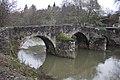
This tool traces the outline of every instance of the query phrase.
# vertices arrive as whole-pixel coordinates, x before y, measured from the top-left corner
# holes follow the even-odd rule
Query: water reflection
[[[84,50],[81,49],[76,51],[77,57],[74,59],[70,59],[58,57],[48,54],[46,55],[44,42],[42,42],[37,39],[39,43],[39,46],[36,42],[35,39],[27,42],[26,41],[27,46],[25,45],[24,44],[25,49],[20,50],[18,54],[18,58],[20,61],[21,62],[25,62],[23,63],[28,64],[32,67],[41,69],[40,65],[41,66],[42,64],[42,71],[46,73],[54,76],[61,80],[120,80],[120,50],[118,49],[115,50],[111,52],[107,53],[98,51]],[[32,47],[30,47],[30,45],[32,42]],[[36,45],[33,46],[34,42]]]
[[[21,44],[21,49],[28,49],[28,48],[33,46],[40,45],[45,46],[44,42],[42,42],[44,41],[39,38],[35,37],[34,38],[28,39],[25,43]]]
[[[30,66],[31,67],[35,68],[36,69],[40,67],[44,62],[46,57],[46,51],[44,42],[39,38],[33,38],[31,39],[30,39],[24,43],[21,47],[21,49],[18,53],[18,59],[19,59],[21,63],[25,63],[25,64]]]
[[[112,57],[108,59],[104,62],[106,63],[100,64],[96,67],[97,71],[97,74],[94,78],[94,80],[99,80],[97,79],[102,80],[120,80],[120,60],[119,60],[114,57]]]
[[[24,63],[30,66],[31,67],[33,67],[37,69],[38,68],[42,65],[45,60],[45,53],[37,54],[36,52],[35,55],[33,51],[33,53],[28,50],[20,50],[18,54],[18,58],[22,64],[23,63]]]
[[[56,77],[60,79],[61,80],[119,80],[120,78],[120,61],[117,54],[117,58],[116,56],[115,58],[116,55],[111,55],[110,57],[109,53],[107,54],[103,52],[95,51],[84,50],[80,50],[76,53],[78,54],[76,59],[74,59],[74,60],[52,56],[47,56],[45,63],[43,65],[43,71]],[[48,64],[47,59],[49,59],[49,63]],[[53,60],[54,58],[54,62]],[[52,66],[49,66],[50,65]]]

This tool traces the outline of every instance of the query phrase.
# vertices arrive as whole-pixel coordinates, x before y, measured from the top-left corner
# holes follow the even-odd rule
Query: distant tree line
[[[37,10],[36,6],[34,5],[28,8],[27,4],[26,6],[25,4],[24,10],[20,11],[13,11],[15,7],[16,3],[15,5],[16,2],[14,1],[10,3],[9,0],[0,0],[0,25],[1,27],[8,26],[19,26],[36,25],[54,25],[71,24],[85,25],[100,26],[105,26],[107,22],[112,21],[110,22],[116,23],[118,15],[110,15],[110,14],[106,16],[102,15],[103,11],[101,10],[101,6],[99,5],[97,0],[71,0],[71,2],[68,0],[63,0],[63,2],[62,7],[58,7],[54,2],[53,6],[48,5],[48,8],[46,9]]]
[[[0,0],[0,27],[3,27],[10,24],[9,21],[10,23],[10,18],[9,17],[11,13],[12,13],[16,6],[16,1],[11,1],[11,2],[8,0]]]

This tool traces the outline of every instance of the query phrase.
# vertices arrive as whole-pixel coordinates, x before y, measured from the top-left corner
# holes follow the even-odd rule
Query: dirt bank
[[[19,62],[15,57],[9,55],[3,54],[5,53],[0,53],[0,80],[54,80],[56,79],[52,77],[52,76],[44,74],[44,73],[40,71],[38,72],[39,71],[32,68],[30,68],[30,67],[20,63]]]

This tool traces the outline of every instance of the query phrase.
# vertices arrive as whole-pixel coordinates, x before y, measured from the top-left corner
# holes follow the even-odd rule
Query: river
[[[42,67],[42,71],[55,77],[61,80],[120,80],[120,49],[109,49],[113,51],[104,52],[100,51],[95,51],[82,49],[76,50],[77,56],[75,59],[71,59],[59,57],[52,55],[51,55],[48,53],[46,53],[46,48],[44,42],[39,38],[32,38],[25,42],[21,47],[21,49],[18,54],[18,58],[20,61],[20,63],[24,63],[27,65],[36,69],[38,69]]]

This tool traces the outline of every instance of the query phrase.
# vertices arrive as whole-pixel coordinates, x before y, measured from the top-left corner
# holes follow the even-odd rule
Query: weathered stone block
[[[107,46],[105,45],[107,45],[107,41],[106,38],[102,37],[104,38],[97,38],[93,37],[90,41],[90,43],[89,48],[95,50],[100,50],[105,51]]]
[[[57,40],[56,43],[56,54],[59,56],[70,58],[75,58],[76,57],[75,52],[75,41],[73,40]]]

